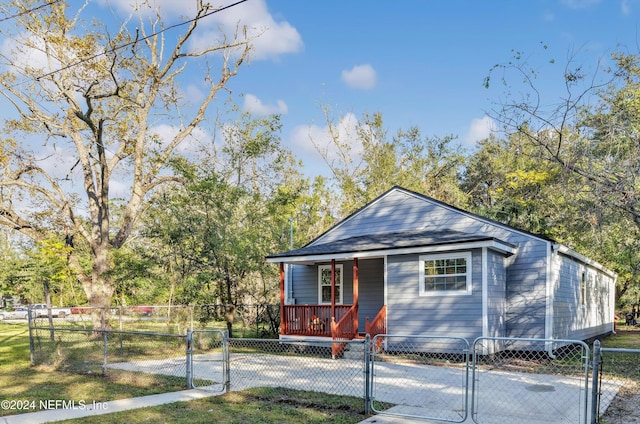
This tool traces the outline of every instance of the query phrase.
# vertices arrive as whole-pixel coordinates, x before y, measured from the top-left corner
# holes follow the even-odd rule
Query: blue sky
[[[288,50],[254,60],[232,84],[234,91],[246,94],[243,106],[259,114],[268,111],[282,113],[284,126],[283,139],[308,166],[319,160],[308,140],[309,133],[321,141],[326,126],[320,106],[329,105],[336,121],[360,118],[364,113],[381,112],[389,132],[416,125],[428,136],[457,135],[461,143],[471,148],[478,139],[486,137],[492,124],[485,114],[504,92],[496,79],[489,90],[483,88],[483,80],[493,65],[510,61],[513,50],[522,51],[539,71],[537,82],[545,91],[546,101],[555,102],[562,94],[562,73],[570,56],[587,70],[595,70],[598,59],[620,49],[637,53],[640,43],[640,1],[629,0],[431,1],[411,0],[396,2],[356,0],[344,1],[250,0],[237,8],[237,16],[242,16],[242,10],[264,6],[275,23],[272,27],[275,32],[284,27],[295,30],[286,33],[291,39]]]
[[[459,143],[470,149],[496,126],[486,114],[505,92],[496,77],[488,90],[482,84],[493,65],[510,61],[514,50],[521,51],[538,73],[536,83],[544,94],[543,101],[554,104],[564,93],[562,75],[569,56],[588,73],[597,69],[598,60],[620,50],[636,54],[640,49],[640,0],[406,0],[395,2],[367,0],[248,0],[243,3],[201,20],[198,27],[199,43],[214,43],[221,27],[229,31],[239,22],[248,26],[252,35],[258,34],[252,59],[228,85],[237,104],[258,116],[273,113],[281,114],[283,126],[282,140],[304,164],[307,175],[329,174],[311,140],[326,147],[329,137],[322,107],[329,107],[331,120],[340,128],[345,142],[358,143],[352,136],[355,124],[364,114],[380,112],[390,135],[416,125],[426,137],[456,135]],[[84,18],[95,16],[117,26],[132,15],[131,0],[90,0]],[[169,26],[193,15],[195,0],[157,0]],[[197,101],[203,75],[191,73],[180,85],[188,97]],[[214,0],[212,7],[231,5],[236,0]],[[174,123],[168,122],[157,129],[170,135]],[[224,108],[225,93],[219,98],[218,107]],[[213,138],[205,127],[202,138]],[[3,39],[3,50],[9,44]]]

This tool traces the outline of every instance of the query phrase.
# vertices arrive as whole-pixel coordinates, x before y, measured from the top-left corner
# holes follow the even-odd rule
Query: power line
[[[0,19],[0,23],[19,17],[32,12],[48,6],[52,5],[61,1],[62,0],[53,0],[39,6],[34,7],[34,8],[23,11],[11,16],[10,16]]]
[[[245,2],[249,0],[239,0],[239,1],[212,11],[206,13],[202,15],[167,27],[141,38],[136,38],[136,40],[114,47],[105,51],[83,59],[37,77],[36,80],[44,78],[94,59],[127,47],[137,44],[138,42],[146,40],[172,29],[194,22],[206,17],[233,7]],[[60,0],[55,0],[50,3],[52,3]]]

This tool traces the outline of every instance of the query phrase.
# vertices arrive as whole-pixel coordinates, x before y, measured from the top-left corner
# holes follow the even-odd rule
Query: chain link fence
[[[451,422],[462,422],[467,418],[468,402],[469,343],[466,339],[453,337],[377,335],[372,340],[372,408],[375,412],[401,416],[432,419]]]
[[[219,330],[196,330],[187,332],[187,387],[216,392],[222,392],[229,389],[229,377],[228,373],[229,355],[229,346],[227,333]]]
[[[115,382],[142,387],[158,387],[166,391],[180,390],[186,387],[186,335],[120,331],[114,330],[95,330],[76,328],[56,328],[32,326],[30,330],[30,347],[32,364],[46,368],[52,368],[73,373],[101,375]]]
[[[222,330],[187,330],[185,334],[43,326],[46,321],[33,320],[29,329],[32,364],[76,373],[101,375],[120,384],[158,387],[160,392],[194,388],[217,392],[237,391],[252,388],[277,389],[279,393],[292,398],[301,390],[317,393],[321,402],[328,402],[321,394],[331,394],[337,408],[359,399],[365,413],[370,412],[451,422],[466,422],[472,419],[476,424],[511,423],[543,423],[558,422],[628,424],[630,417],[639,417],[640,383],[640,350],[599,348],[599,342],[595,342],[593,358],[585,342],[565,340],[478,338],[471,344],[463,338],[395,335],[381,335],[352,340],[231,338]]]
[[[365,410],[368,397],[367,373],[368,369],[365,359],[365,339],[346,341],[336,343],[331,340],[286,341],[259,339],[229,339],[229,372],[230,390],[235,391],[255,387],[279,388],[279,392],[294,398],[296,392],[302,390],[362,399],[363,410]],[[332,350],[333,344],[339,344],[342,351],[339,355],[334,357]]]
[[[597,405],[593,412],[593,423],[619,424],[640,423],[640,349],[606,348],[600,348],[600,344],[597,340],[594,344],[593,373],[594,401]]]
[[[279,333],[280,313],[279,304],[228,305],[211,304],[207,305],[149,305],[121,306],[105,308],[84,306],[80,307],[64,308],[63,317],[54,315],[50,321],[45,310],[40,310],[36,313],[30,308],[29,316],[35,326],[71,326],[77,328],[100,328],[124,331],[138,331],[155,332],[184,335],[187,329],[206,329],[231,330],[234,337],[277,338]]]
[[[499,338],[479,338],[473,343],[472,404],[472,411],[474,422],[483,424],[504,423],[504,417],[509,416],[511,423],[539,423],[560,422],[587,423],[589,348],[584,342],[568,340],[515,339]],[[503,347],[496,353],[491,353],[496,345]]]

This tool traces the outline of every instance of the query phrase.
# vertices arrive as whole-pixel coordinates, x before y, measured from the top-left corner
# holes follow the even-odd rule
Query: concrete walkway
[[[46,423],[113,413],[128,410],[161,405],[176,402],[194,400],[221,394],[220,392],[211,392],[194,389],[175,392],[151,395],[135,398],[123,399],[105,402],[101,402],[94,405],[89,403],[85,405],[77,405],[68,408],[64,407],[55,409],[0,417],[0,424],[37,424]]]

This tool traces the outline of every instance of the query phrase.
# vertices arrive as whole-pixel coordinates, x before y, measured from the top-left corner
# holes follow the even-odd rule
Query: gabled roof
[[[428,245],[431,251],[437,251],[439,246],[450,250],[458,248],[488,247],[506,254],[513,254],[517,248],[513,245],[492,237],[471,234],[450,230],[423,230],[421,231],[410,231],[379,233],[357,236],[321,244],[308,245],[302,248],[268,256],[267,261],[272,262],[286,261],[295,262],[311,262],[332,259],[344,259],[354,257],[376,257],[388,254],[404,254],[422,250]]]
[[[379,257],[390,254],[418,253],[428,246],[431,251],[488,247],[508,255],[513,254],[517,251],[517,247],[504,241],[490,237],[447,230],[428,231],[384,232],[363,235],[322,243],[322,238],[342,225],[364,210],[393,192],[401,192],[459,213],[471,218],[520,234],[547,242],[553,250],[595,267],[615,276],[616,274],[598,263],[565,246],[561,245],[549,237],[523,230],[459,208],[422,194],[399,186],[395,186],[340,221],[300,249],[267,256],[267,262],[287,262],[310,263],[333,259],[346,259],[356,257]]]
[[[322,238],[325,234],[329,233],[371,205],[377,202],[391,193],[397,191],[413,196],[443,207],[463,214],[474,219],[492,224],[505,229],[553,243],[557,243],[554,240],[546,236],[534,233],[514,227],[492,219],[468,211],[451,205],[420,193],[398,186],[394,186],[362,207],[356,210],[346,217],[342,219],[324,232],[308,243],[307,246]]]

